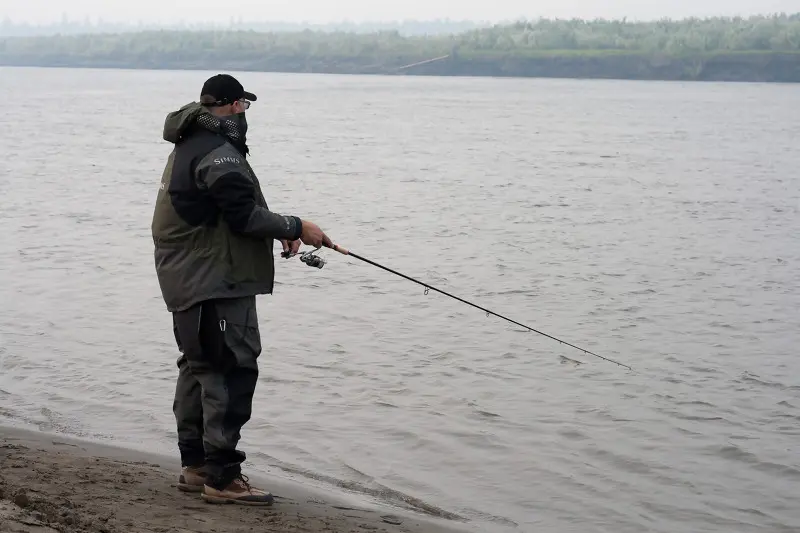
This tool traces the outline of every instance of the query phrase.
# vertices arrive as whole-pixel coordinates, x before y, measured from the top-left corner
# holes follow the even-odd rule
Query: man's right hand
[[[302,226],[302,233],[299,239],[305,244],[319,248],[323,246],[329,247],[333,246],[332,242],[322,230],[313,222],[305,220],[301,220]]]

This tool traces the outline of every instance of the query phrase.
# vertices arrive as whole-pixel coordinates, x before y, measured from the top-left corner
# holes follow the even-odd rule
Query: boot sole
[[[185,492],[198,493],[203,491],[203,485],[193,485],[183,484],[179,483],[177,486],[179,490]]]
[[[249,501],[213,496],[203,493],[201,496],[202,499],[207,502],[213,504],[233,504],[251,506],[270,506],[275,502],[271,501],[264,501],[260,502],[256,501]]]

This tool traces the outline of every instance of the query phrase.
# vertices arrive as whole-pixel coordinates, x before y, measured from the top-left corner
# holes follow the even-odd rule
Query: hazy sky
[[[217,18],[224,21],[241,16],[243,20],[263,21],[267,20],[325,22],[348,20],[355,21],[380,21],[412,18],[421,19],[445,18],[483,20],[492,21],[511,18],[562,17],[594,17],[642,19],[669,17],[728,15],[780,12],[800,12],[800,0],[401,0],[283,0],[279,1],[251,0],[223,1],[215,0],[125,0],[0,0],[0,19],[8,17],[17,22],[25,21],[42,23],[58,21],[64,11],[70,18],[99,17],[109,21],[143,22],[207,21]]]

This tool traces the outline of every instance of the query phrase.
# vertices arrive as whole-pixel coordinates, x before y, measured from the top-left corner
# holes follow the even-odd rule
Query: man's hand
[[[315,223],[306,220],[302,220],[302,233],[300,239],[304,244],[314,246],[315,248],[319,248],[323,246],[329,247],[333,246],[332,242],[322,230]]]
[[[281,241],[283,248],[284,255],[291,257],[296,255],[301,245],[301,240],[288,241],[283,239]]]

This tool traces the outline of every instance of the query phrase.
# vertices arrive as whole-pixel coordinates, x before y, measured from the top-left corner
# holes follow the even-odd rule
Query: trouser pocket
[[[198,304],[184,311],[173,314],[173,329],[179,349],[191,367],[193,372],[225,372],[235,363],[226,352],[225,331],[225,324],[219,317],[215,301],[209,300]]]
[[[234,357],[236,366],[255,369],[257,360],[262,350],[256,305],[254,296],[241,298],[220,300],[216,301],[216,312],[222,332],[224,345],[230,356]]]

